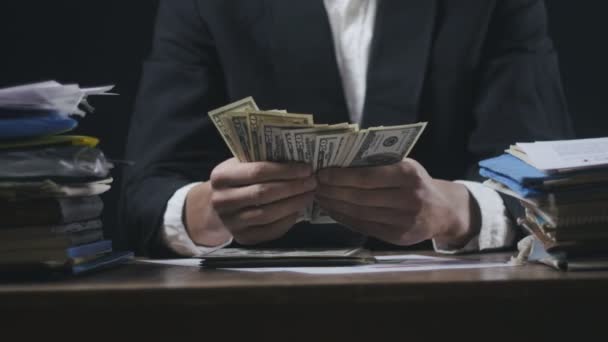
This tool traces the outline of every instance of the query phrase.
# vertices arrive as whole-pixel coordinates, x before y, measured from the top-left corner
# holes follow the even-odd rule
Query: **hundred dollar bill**
[[[409,153],[426,127],[426,123],[419,123],[415,124],[399,126],[371,128],[361,137],[358,145],[347,161],[342,165],[346,167],[358,167],[382,165],[386,165],[399,162],[405,158]]]
[[[259,111],[259,108],[252,97],[248,97],[238,101],[216,109],[209,112],[208,115],[218,130],[231,152],[235,157],[239,158],[238,152],[237,143],[230,134],[230,130],[226,127],[222,117],[228,113],[233,112],[250,112]]]
[[[341,163],[345,167],[357,167],[382,165],[395,163],[400,161],[408,155],[426,126],[426,122],[417,124],[391,127],[382,127],[372,128],[352,134],[358,136],[352,143],[353,139],[351,136],[352,150],[348,161]],[[332,223],[335,221],[315,201],[310,210],[310,222],[313,224],[323,224]],[[328,159],[325,156],[325,150],[331,150],[330,139],[324,141],[322,137],[318,137],[319,152],[316,159],[316,163],[320,169],[324,167],[323,162]]]
[[[299,127],[303,127],[312,126],[314,123],[312,115],[306,114],[286,114],[274,112],[258,112],[248,112],[249,126],[249,132],[251,145],[250,154],[254,162],[255,161],[263,161],[267,160],[265,144],[264,143],[264,133],[263,128],[264,126],[268,127],[272,125],[289,125]]]

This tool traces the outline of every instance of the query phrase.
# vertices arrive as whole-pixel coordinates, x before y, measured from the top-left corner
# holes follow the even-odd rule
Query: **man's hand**
[[[201,185],[199,189],[207,194],[194,200],[195,204],[189,205],[191,199],[189,194],[186,205],[189,232],[195,242],[203,240],[212,227],[222,227],[231,234],[238,243],[251,245],[276,239],[285,234],[295,223],[306,207],[312,203],[317,183],[310,166],[301,164],[281,164],[268,162],[242,163],[235,159],[230,159],[216,167],[212,173],[210,181]],[[208,212],[206,218],[198,218],[197,215],[201,215],[202,206],[195,203],[206,203],[213,212]],[[194,199],[196,195],[195,189],[191,193]]]
[[[319,172],[318,178],[320,183],[316,198],[323,209],[327,211],[332,218],[354,230],[390,243],[401,245],[411,245],[434,237],[438,242],[452,246],[462,246],[479,232],[480,215],[478,206],[463,185],[450,182],[432,179],[421,165],[414,160],[408,159],[402,162],[387,166],[341,169],[326,169]]]

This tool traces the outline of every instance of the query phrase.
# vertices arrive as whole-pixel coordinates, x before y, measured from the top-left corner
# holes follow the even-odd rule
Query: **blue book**
[[[133,259],[135,253],[127,251],[125,252],[115,252],[107,254],[93,260],[84,263],[71,266],[70,272],[75,275],[80,274],[87,273],[123,264]]]
[[[72,259],[81,258],[85,258],[100,254],[105,253],[112,251],[112,240],[102,240],[97,242],[73,247],[66,249],[66,256]]]

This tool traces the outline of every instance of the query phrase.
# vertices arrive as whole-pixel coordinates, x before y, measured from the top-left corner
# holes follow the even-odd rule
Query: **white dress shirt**
[[[370,50],[374,32],[378,0],[324,0],[333,36],[336,57],[351,121],[360,123],[364,108]],[[475,182],[456,181],[465,186],[478,203],[481,213],[481,230],[479,236],[475,237],[463,248],[455,249],[451,246],[440,245],[433,240],[434,250],[444,253],[454,253],[495,249],[512,245],[514,238],[513,226],[506,214],[506,209],[500,196],[495,191]],[[200,256],[228,245],[231,241],[213,248],[198,246],[191,240],[184,225],[182,215],[187,192],[198,183],[194,183],[178,190],[170,200],[165,213],[162,231],[164,242],[175,252],[184,256]]]

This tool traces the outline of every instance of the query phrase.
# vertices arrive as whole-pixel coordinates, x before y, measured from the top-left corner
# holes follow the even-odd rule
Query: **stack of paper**
[[[518,199],[525,208],[525,216],[519,218],[519,223],[530,231],[540,242],[547,252],[562,260],[562,265],[567,265],[567,261],[572,261],[608,253],[608,138],[561,141],[553,141],[530,143],[520,143],[513,146],[504,155],[480,162],[480,174],[488,179],[484,184],[498,191]]]
[[[253,98],[249,97],[210,112],[209,116],[235,157],[244,162],[267,161],[288,163],[293,162],[310,164],[316,170],[332,167],[356,167],[385,165],[400,162],[409,154],[426,127],[426,123],[417,123],[409,125],[360,129],[357,124],[342,123],[336,124],[315,124],[312,114],[293,114],[283,110],[260,111]],[[315,224],[332,223],[332,219],[315,204],[306,211],[303,219]]]
[[[85,101],[88,96],[106,94],[112,87],[82,89],[76,85],[62,85],[56,82],[47,82],[0,90],[0,175],[0,267],[12,270],[27,269],[38,269],[42,266],[46,269],[79,273],[119,263],[131,257],[131,253],[115,253],[112,249],[112,242],[104,239],[101,217],[103,205],[100,195],[109,190],[112,182],[110,173],[113,166],[97,146],[99,141],[96,137],[58,135],[72,130],[79,124],[72,116],[92,111],[92,107]]]
[[[113,86],[109,86],[93,88],[81,88],[76,84],[71,84],[63,85],[55,81],[45,82],[25,85],[2,89],[0,89],[0,108],[30,112],[33,111],[46,111],[55,112],[65,117],[74,114],[85,117],[86,111],[90,111],[92,107],[88,106],[87,97],[94,95],[115,95],[108,92],[113,89]],[[84,110],[79,107],[84,106]]]

